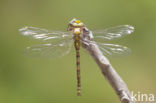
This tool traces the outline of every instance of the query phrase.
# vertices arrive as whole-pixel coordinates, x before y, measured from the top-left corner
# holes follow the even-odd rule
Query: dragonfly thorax
[[[79,35],[81,32],[80,28],[75,28],[74,27],[73,32],[75,35]]]

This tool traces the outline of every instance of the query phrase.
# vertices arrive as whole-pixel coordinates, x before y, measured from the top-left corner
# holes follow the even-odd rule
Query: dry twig
[[[120,98],[121,102],[122,103],[134,103],[134,101],[132,101],[131,95],[128,89],[126,84],[125,83],[115,70],[112,66],[107,58],[103,55],[98,46],[94,43],[89,43],[85,44],[85,43],[82,44],[83,48],[85,48],[87,50],[94,59],[100,68],[103,74],[110,84],[114,89],[119,98]],[[85,42],[90,42],[89,40],[87,41],[86,39]],[[88,44],[89,44],[90,45],[86,45]]]

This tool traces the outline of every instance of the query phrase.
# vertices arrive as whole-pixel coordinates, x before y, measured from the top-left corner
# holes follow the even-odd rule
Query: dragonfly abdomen
[[[80,96],[81,94],[81,82],[80,69],[80,54],[79,50],[76,50],[76,58],[77,72],[77,95]]]
[[[80,51],[79,53],[80,47],[80,33],[76,33],[78,34],[74,33],[74,44],[76,51],[76,58],[77,72],[77,95],[80,96],[81,94],[81,84],[80,71]]]

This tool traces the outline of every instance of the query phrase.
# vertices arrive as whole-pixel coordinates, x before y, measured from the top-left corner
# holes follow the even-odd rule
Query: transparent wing
[[[19,30],[19,31],[22,35],[30,37],[34,39],[36,39],[44,41],[48,41],[48,40],[52,42],[55,41],[65,39],[72,38],[72,34],[69,32],[56,31],[43,29],[34,27],[25,27],[20,29]]]
[[[102,30],[98,30],[92,31],[94,38],[95,41],[100,39],[103,40],[111,40],[125,36],[130,34],[134,31],[134,27],[129,25],[122,25],[114,27],[113,27],[106,29]]]
[[[128,48],[127,47],[115,44],[102,43],[91,41],[89,43],[87,42],[83,42],[88,45],[91,44],[99,45],[98,46],[99,48],[103,54],[103,55],[108,56],[114,56],[112,57],[117,56],[121,56],[130,54],[131,50]]]
[[[130,52],[130,49],[124,46],[119,45],[115,44],[101,43],[97,43],[97,44],[102,52],[103,52],[104,55],[111,56],[115,56],[126,55],[130,54],[131,50]]]
[[[39,57],[54,58],[61,57],[67,55],[70,51],[71,50],[72,42],[74,40],[66,40],[66,41],[54,43],[44,44],[36,45],[29,47],[28,47],[24,50],[24,54],[27,55],[35,57]]]

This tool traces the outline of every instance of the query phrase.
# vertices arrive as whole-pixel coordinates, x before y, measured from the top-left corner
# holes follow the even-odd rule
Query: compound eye
[[[76,20],[76,18],[74,18],[68,23],[70,24],[74,23]]]
[[[79,20],[75,20],[75,23],[80,23],[82,21]]]

